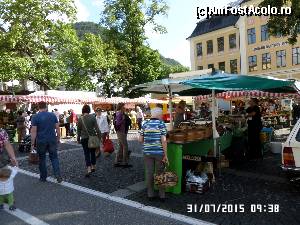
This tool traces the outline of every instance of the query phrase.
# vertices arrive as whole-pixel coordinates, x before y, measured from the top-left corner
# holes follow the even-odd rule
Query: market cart
[[[168,143],[168,148],[169,170],[175,172],[178,177],[178,184],[171,188],[167,189],[167,191],[176,194],[182,193],[182,185],[186,170],[187,169],[183,169],[183,160],[194,161],[206,161],[208,157],[214,158],[212,154],[211,157],[209,154],[213,153],[214,146],[214,142],[212,138],[206,139],[189,143],[181,144],[172,143]],[[222,152],[230,147],[232,138],[232,133],[228,132],[220,137],[217,142],[220,152]]]

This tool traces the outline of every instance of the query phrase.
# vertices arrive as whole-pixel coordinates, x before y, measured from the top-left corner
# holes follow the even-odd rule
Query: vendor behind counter
[[[185,114],[186,102],[182,100],[176,105],[175,111],[174,126],[174,128],[179,128],[177,127],[181,124],[180,123],[185,121]]]

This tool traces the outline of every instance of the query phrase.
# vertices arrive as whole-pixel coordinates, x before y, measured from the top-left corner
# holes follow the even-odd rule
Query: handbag
[[[84,121],[83,117],[82,116],[82,121],[86,131],[87,131],[89,137],[88,142],[88,148],[93,148],[91,149],[98,148],[100,147],[100,141],[99,137],[94,135],[95,136],[91,136],[89,133]]]
[[[114,147],[112,142],[108,137],[105,141],[104,139],[103,146],[103,151],[109,153],[115,152],[114,151]]]
[[[10,165],[10,159],[8,155],[4,150],[2,153],[0,151],[0,169],[8,165],[9,163]]]
[[[165,164],[164,172],[160,173],[154,175],[154,181],[155,185],[156,185],[160,187],[164,187],[164,188],[176,186],[178,182],[178,177],[175,172],[167,171],[167,168]]]
[[[39,156],[36,150],[34,150],[30,152],[29,155],[28,159],[29,163],[34,164],[34,165],[39,164]]]

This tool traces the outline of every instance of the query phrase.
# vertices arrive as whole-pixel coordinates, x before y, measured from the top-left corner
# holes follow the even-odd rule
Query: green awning
[[[249,90],[259,90],[268,92],[281,93],[294,93],[298,91],[295,85],[295,80],[289,80],[277,79],[272,77],[268,77],[243,75],[237,75],[218,72],[213,75],[206,75],[199,78],[193,79],[188,80],[180,82],[181,84],[190,86],[195,89],[202,90],[230,91]]]

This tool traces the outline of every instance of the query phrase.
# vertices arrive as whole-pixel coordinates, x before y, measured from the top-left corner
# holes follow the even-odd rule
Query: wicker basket
[[[164,172],[159,174],[155,174],[154,177],[154,181],[155,185],[162,187],[172,187],[177,185],[178,181],[178,177],[174,172],[166,171]]]
[[[174,133],[172,138],[172,142],[180,144],[182,144],[186,142],[187,134],[188,133],[182,132],[177,132],[179,133]]]
[[[212,127],[206,126],[204,128],[205,133],[204,134],[204,138],[209,139],[212,135],[213,134]]]
[[[205,137],[205,130],[201,129],[197,129],[196,132],[196,139],[199,140],[203,140]]]

